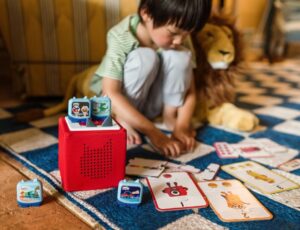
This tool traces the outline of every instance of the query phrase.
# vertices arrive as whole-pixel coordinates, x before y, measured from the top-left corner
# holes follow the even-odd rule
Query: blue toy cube
[[[42,194],[42,184],[36,179],[32,179],[34,180],[23,181],[25,180],[20,181],[17,185],[17,201],[19,206],[21,207],[40,206],[42,202],[43,197]]]
[[[143,191],[143,187],[139,180],[133,181],[131,181],[123,180],[119,182],[118,189],[118,194],[117,196],[118,200],[121,204],[130,205],[139,205],[142,201]]]

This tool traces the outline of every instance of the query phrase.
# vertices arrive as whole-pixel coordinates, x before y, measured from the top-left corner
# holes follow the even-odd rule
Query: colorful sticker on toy
[[[92,100],[92,118],[94,119],[103,120],[107,117],[110,116],[111,112],[111,102],[109,98],[107,97],[93,97]]]

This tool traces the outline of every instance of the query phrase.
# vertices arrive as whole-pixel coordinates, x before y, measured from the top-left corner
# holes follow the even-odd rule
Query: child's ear
[[[147,22],[151,19],[147,11],[145,10],[147,9],[141,9],[140,14],[142,21],[143,22]]]

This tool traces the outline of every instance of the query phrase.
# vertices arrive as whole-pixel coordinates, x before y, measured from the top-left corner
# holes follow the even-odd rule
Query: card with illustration
[[[259,144],[255,143],[239,143],[237,144],[232,144],[232,147],[238,151],[241,156],[245,158],[254,158],[252,157],[258,158],[263,157],[261,158],[272,157],[272,154],[264,149]]]
[[[268,220],[273,218],[272,214],[256,199],[242,183],[237,180],[213,180],[215,181],[200,182],[199,185],[202,190],[206,196],[212,209],[220,219],[225,222],[253,221],[256,220]]]
[[[292,181],[270,170],[259,164],[252,161],[247,161],[243,162],[226,165],[221,167],[224,171],[228,173],[257,189],[263,193],[267,194],[271,194],[288,190],[294,189],[299,187],[299,185]]]
[[[157,210],[162,211],[171,211],[187,209],[207,207],[208,204],[201,191],[197,185],[189,174],[185,172],[175,172],[173,173],[164,173],[158,178],[147,177],[147,183],[151,192],[154,204]]]

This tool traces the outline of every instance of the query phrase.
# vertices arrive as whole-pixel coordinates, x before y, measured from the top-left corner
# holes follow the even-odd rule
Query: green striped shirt
[[[91,82],[90,89],[98,95],[102,94],[101,93],[102,86],[101,82],[103,77],[105,77],[122,81],[123,79],[123,71],[127,56],[130,52],[139,47],[139,42],[136,37],[137,27],[140,21],[138,14],[133,14],[135,15],[128,16],[119,23],[110,29],[107,35],[107,48],[105,56],[104,56],[100,65],[96,71],[93,77]],[[196,64],[193,46],[190,37],[185,41],[184,46],[192,51],[192,65],[195,69]],[[161,51],[157,50],[159,52]]]
[[[102,77],[106,77],[122,81],[123,77],[123,71],[126,59],[128,54],[133,50],[139,47],[139,42],[135,36],[138,24],[140,21],[139,16],[136,14],[127,17],[115,26],[108,31],[107,38],[107,48],[105,56],[104,56],[100,65],[96,71],[92,79],[90,89],[98,95],[101,94],[101,81]]]

